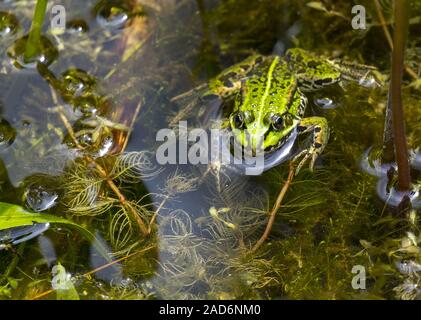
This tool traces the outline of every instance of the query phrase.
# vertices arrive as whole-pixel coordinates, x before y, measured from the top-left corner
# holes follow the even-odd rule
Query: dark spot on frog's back
[[[302,126],[298,126],[297,129],[298,132],[304,132],[307,128],[308,127]]]
[[[308,67],[311,68],[315,69],[319,65],[316,61],[312,60],[310,60],[307,64]]]
[[[257,87],[258,86],[260,82],[256,79],[252,80],[248,83],[251,85],[255,87]]]
[[[303,58],[301,54],[297,54],[295,57],[296,62],[302,62],[303,60]]]
[[[332,82],[332,78],[323,78],[325,79],[320,79],[315,81],[315,82],[317,85],[321,85],[328,84]]]
[[[263,57],[262,56],[258,56],[255,60],[255,63],[259,64],[263,62]]]
[[[238,74],[234,72],[230,72],[227,74],[223,75],[220,79],[221,82],[225,84],[227,82],[231,82],[231,79],[234,79],[237,75]]]
[[[210,102],[220,98],[221,97],[216,94],[208,94],[206,95],[201,98],[202,102]]]
[[[228,79],[224,80],[222,82],[224,86],[228,88],[232,88],[234,86],[232,82]]]
[[[237,75],[235,72],[230,72],[228,73],[223,75],[218,79],[222,82],[232,79]]]

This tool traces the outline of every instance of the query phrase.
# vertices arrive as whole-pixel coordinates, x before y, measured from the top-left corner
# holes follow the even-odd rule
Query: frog
[[[328,58],[300,48],[289,48],[283,56],[255,54],[236,64],[226,69],[210,81],[202,97],[216,96],[223,101],[233,99],[233,107],[224,126],[231,130],[235,138],[236,143],[253,154],[260,150],[267,154],[275,153],[283,146],[296,129],[298,136],[306,134],[310,136],[309,143],[293,157],[292,161],[297,162],[296,175],[307,162],[312,172],[316,161],[327,145],[330,134],[329,126],[326,118],[318,116],[304,117],[308,101],[305,93],[322,89],[328,86],[338,84],[342,86],[349,82],[355,82],[364,87],[369,88],[381,86],[381,82],[376,74],[376,67]]]

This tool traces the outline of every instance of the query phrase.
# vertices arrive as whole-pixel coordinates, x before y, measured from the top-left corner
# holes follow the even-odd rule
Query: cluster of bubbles
[[[38,63],[48,66],[54,62],[58,57],[58,51],[57,46],[54,41],[45,35],[41,35],[37,56],[29,58],[25,56],[29,35],[26,35],[15,40],[6,53],[10,59],[12,65],[19,69],[35,69]],[[123,29],[129,21],[131,17],[135,15],[132,11],[130,1],[117,1],[100,1],[92,10],[98,24],[103,28],[110,30],[116,30]],[[0,11],[0,38],[11,37],[17,35],[20,28],[20,24],[18,18],[12,13]],[[76,18],[66,22],[65,33],[72,34],[83,34],[89,31],[89,25],[85,20]]]
[[[4,149],[12,144],[16,136],[16,131],[10,124],[7,120],[3,119],[0,116],[0,152],[3,148]]]
[[[7,61],[16,71],[23,70],[37,70],[44,77],[42,70],[46,70],[46,74],[50,75],[51,84],[57,91],[65,103],[71,106],[77,119],[72,125],[77,139],[77,143],[91,153],[95,149],[100,149],[96,154],[100,156],[105,154],[112,148],[113,142],[112,134],[108,131],[103,132],[99,131],[97,118],[105,115],[109,104],[107,100],[97,89],[97,79],[85,71],[77,68],[70,68],[56,78],[47,68],[59,58],[59,47],[55,37],[42,33],[38,45],[37,54],[29,58],[25,55],[30,34],[22,35],[21,24],[17,16],[9,12],[0,11],[0,39],[8,48],[6,52]],[[59,203],[60,188],[55,177],[46,175],[33,175],[25,179],[21,184],[23,206],[32,211],[39,212],[48,211]],[[92,11],[93,16],[100,27],[109,30],[122,29],[131,18],[131,1],[99,1]],[[0,243],[5,243],[5,236],[11,244],[28,240],[42,233],[48,228],[50,224],[34,224],[33,226],[22,228],[15,228],[10,230],[11,234],[0,234]],[[10,146],[16,138],[16,131],[7,120],[0,117],[0,151]],[[76,18],[66,22],[66,27],[64,33],[70,36],[84,34],[90,31],[89,25],[85,20]],[[76,147],[73,139],[68,135],[65,139],[65,143],[70,147]]]

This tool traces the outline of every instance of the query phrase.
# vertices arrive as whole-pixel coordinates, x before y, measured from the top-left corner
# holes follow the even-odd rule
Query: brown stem
[[[251,250],[251,252],[253,252],[257,251],[264,242],[265,242],[269,235],[273,226],[276,216],[276,214],[279,209],[286,194],[286,193],[290,186],[292,182],[295,172],[295,168],[293,164],[291,163],[290,165],[288,177],[279,193],[275,203],[269,215],[268,223],[267,224],[264,232],[261,237],[256,243]]]
[[[114,265],[138,254],[146,252],[156,247],[154,246],[150,246],[145,248],[144,248],[127,255],[119,259],[115,260],[98,267],[82,275],[82,277],[88,278],[89,277],[93,274],[97,272],[110,267]],[[54,289],[49,289],[31,298],[31,300],[37,300],[48,295],[49,294],[55,291]]]
[[[378,0],[374,0],[375,5],[377,14],[384,33],[390,48],[391,49],[393,50],[393,41],[389,31],[387,27],[387,24],[383,15],[380,4]],[[414,80],[418,80],[418,76],[416,72],[410,67],[405,65],[404,67],[409,76],[411,76]]]
[[[167,194],[164,199],[159,206],[150,220],[148,229],[148,233],[149,235],[152,231],[152,226],[154,223],[156,219],[159,214],[160,210],[162,209],[166,202],[169,198],[169,197]]]
[[[136,211],[130,204],[113,181],[114,180],[110,179],[105,169],[100,165],[91,157],[89,155],[85,155],[85,159],[92,165],[96,168],[98,172],[118,198],[121,205],[130,213],[132,217],[137,223],[140,229],[144,236],[149,235],[148,229],[145,224],[143,220],[139,216]],[[83,150],[83,148],[78,142],[75,136],[73,129],[68,120],[61,110],[59,111],[59,115],[70,136],[78,149]]]
[[[389,86],[388,97],[385,115],[385,119],[383,135],[383,142],[381,160],[383,164],[391,163],[395,162],[394,139],[393,134],[392,109],[391,92],[390,84]]]
[[[392,60],[391,87],[393,126],[393,133],[395,145],[395,152],[398,169],[398,190],[403,191],[409,190],[411,181],[408,154],[407,142],[405,133],[404,116],[402,101],[402,94],[401,90],[402,82],[402,77],[404,61],[404,54],[408,28],[408,0],[395,1],[394,9],[395,19],[395,27]]]

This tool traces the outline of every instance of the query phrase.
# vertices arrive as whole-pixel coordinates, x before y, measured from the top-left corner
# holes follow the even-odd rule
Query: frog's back
[[[258,66],[253,74],[248,77],[242,87],[242,92],[241,96],[243,100],[241,104],[247,109],[259,113],[262,109],[266,112],[283,113],[287,110],[291,97],[292,91],[295,90],[295,80],[285,60],[277,56],[267,58],[262,64]]]

